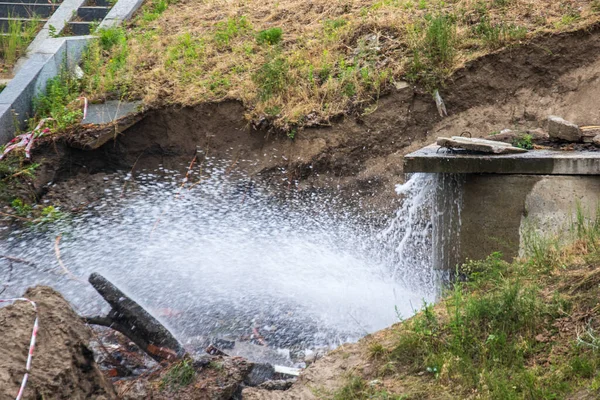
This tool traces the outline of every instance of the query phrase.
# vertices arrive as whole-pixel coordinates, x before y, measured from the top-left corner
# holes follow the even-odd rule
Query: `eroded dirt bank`
[[[539,38],[530,43],[481,58],[458,71],[441,91],[450,116],[442,119],[430,94],[411,84],[383,95],[372,112],[341,116],[329,126],[308,126],[296,133],[293,140],[272,130],[265,124],[253,125],[244,120],[244,106],[236,100],[185,108],[171,108],[146,111],[143,120],[127,130],[116,139],[93,151],[76,150],[81,137],[67,139],[66,144],[60,140],[42,150],[38,157],[49,161],[43,167],[36,184],[40,186],[49,181],[85,181],[93,188],[93,174],[115,169],[148,168],[161,164],[169,168],[184,169],[199,149],[203,155],[231,160],[231,170],[242,169],[251,175],[260,174],[262,178],[298,182],[298,188],[339,188],[342,192],[356,195],[377,208],[390,211],[395,208],[394,184],[402,181],[402,156],[432,141],[438,136],[459,135],[466,130],[474,136],[485,136],[505,128],[521,129],[544,127],[546,117],[551,114],[560,115],[578,124],[596,124],[600,119],[600,112],[592,100],[600,95],[600,61],[597,56],[600,46],[600,28],[595,26],[589,30]],[[68,197],[58,193],[52,200],[74,203]],[[86,202],[93,197],[94,190],[88,190]],[[63,184],[53,190],[60,193]]]

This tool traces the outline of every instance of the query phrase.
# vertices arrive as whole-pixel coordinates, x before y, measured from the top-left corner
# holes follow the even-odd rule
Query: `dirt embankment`
[[[30,377],[26,387],[24,399],[61,399],[80,400],[93,398],[99,400],[117,399],[112,387],[94,361],[94,355],[88,346],[92,335],[91,330],[83,324],[67,302],[59,293],[48,287],[36,287],[27,291],[23,296],[36,302],[39,316],[39,328]],[[20,301],[0,309],[0,347],[2,351],[0,359],[0,399],[6,400],[14,399],[18,392],[24,375],[35,316],[32,305],[28,302]]]
[[[481,58],[458,71],[441,91],[449,113],[448,118],[441,118],[430,94],[412,86],[396,89],[380,98],[375,110],[367,114],[358,113],[341,117],[330,126],[308,127],[298,132],[293,140],[260,127],[250,126],[244,119],[244,109],[241,103],[231,101],[184,108],[171,108],[147,111],[143,120],[127,130],[116,139],[93,151],[77,150],[77,140],[58,141],[42,149],[37,159],[45,159],[37,184],[40,188],[45,182],[75,179],[89,186],[88,197],[93,197],[95,187],[102,186],[102,182],[94,183],[93,174],[117,168],[137,170],[162,164],[169,168],[185,169],[198,149],[208,156],[231,160],[231,167],[280,182],[282,177],[299,183],[299,189],[311,187],[339,187],[342,192],[360,197],[364,202],[384,210],[394,209],[395,198],[393,186],[402,181],[402,156],[432,141],[438,136],[458,135],[465,131],[479,137],[505,128],[522,129],[543,127],[547,116],[551,114],[560,115],[579,124],[596,124],[600,122],[600,111],[592,100],[600,95],[600,26],[594,26],[588,30],[538,38],[527,44]],[[59,193],[50,200],[69,201]],[[54,191],[62,191],[60,184]]]

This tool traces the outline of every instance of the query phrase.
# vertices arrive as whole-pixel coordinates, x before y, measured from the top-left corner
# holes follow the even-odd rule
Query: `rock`
[[[38,310],[39,328],[32,364],[30,377],[25,390],[25,399],[115,399],[116,395],[111,385],[101,372],[95,362],[93,353],[90,349],[91,330],[84,324],[65,299],[56,291],[48,287],[38,286],[27,291],[24,296],[36,302]],[[0,309],[0,384],[0,399],[15,398],[22,380],[35,316],[31,303],[20,301]]]
[[[282,391],[287,390],[292,386],[295,381],[295,379],[291,379],[289,380],[271,380],[264,382],[259,385],[258,384],[258,388],[267,390],[272,391]]]
[[[582,133],[579,127],[575,124],[571,122],[567,121],[560,117],[556,116],[548,116],[548,130],[550,138],[554,140],[562,140],[572,142],[580,142],[582,138]]]
[[[275,373],[275,369],[273,365],[265,363],[264,364],[258,363],[253,365],[249,373],[244,382],[247,386],[257,386],[269,380],[271,380]]]
[[[535,141],[539,141],[548,140],[550,137],[548,133],[542,129],[540,128],[539,128],[531,130],[527,130],[527,134],[531,135],[534,142]]]
[[[600,134],[599,134],[593,138],[592,143],[595,145],[600,147]]]
[[[582,141],[585,143],[593,143],[594,139],[596,136],[600,135],[600,129],[588,129],[586,130],[582,130]]]
[[[527,150],[512,146],[510,143],[499,142],[490,140],[460,137],[455,136],[451,138],[446,138],[442,137],[438,138],[437,143],[439,146],[453,149],[461,149],[490,154],[507,154],[528,152]]]

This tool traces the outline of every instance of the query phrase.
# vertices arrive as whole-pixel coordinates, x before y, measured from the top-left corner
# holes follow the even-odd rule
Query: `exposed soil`
[[[600,60],[595,56],[600,50],[600,28],[597,24],[589,30],[537,38],[529,44],[490,55],[473,62],[457,72],[441,92],[449,113],[449,117],[441,119],[431,95],[416,87],[407,86],[381,97],[376,110],[368,114],[347,115],[327,127],[306,128],[298,132],[293,140],[269,130],[267,126],[253,127],[244,120],[244,109],[241,103],[232,101],[181,108],[171,108],[146,111],[143,120],[127,130],[117,138],[92,151],[77,149],[88,146],[90,140],[80,134],[72,137],[65,143],[63,139],[42,148],[36,160],[47,159],[36,185],[38,194],[43,194],[42,183],[66,181],[50,190],[50,198],[54,203],[81,204],[70,200],[70,188],[85,183],[87,201],[103,192],[103,181],[95,179],[94,174],[119,169],[125,170],[151,168],[161,163],[168,168],[185,169],[198,150],[205,155],[232,160],[231,170],[241,169],[252,175],[257,175],[280,182],[282,177],[298,183],[298,189],[336,187],[343,193],[360,197],[363,203],[384,211],[395,209],[394,185],[402,181],[403,155],[433,141],[439,136],[459,135],[467,130],[476,138],[507,128],[526,130],[544,127],[548,115],[555,114],[582,125],[600,124],[600,110],[592,100],[600,95]]]
[[[59,293],[48,287],[36,287],[27,291],[24,296],[36,302],[39,316],[39,330],[32,365],[32,370],[26,389],[24,399],[85,399],[92,398],[101,400],[117,398],[110,384],[95,364],[93,353],[88,346],[92,334],[90,329],[83,324],[67,302]],[[0,359],[0,399],[15,399],[25,371],[26,361],[35,317],[35,313],[30,303],[21,301],[0,309],[0,346],[3,350]]]

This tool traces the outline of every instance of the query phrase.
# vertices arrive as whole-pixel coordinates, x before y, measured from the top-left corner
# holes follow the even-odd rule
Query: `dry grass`
[[[247,108],[247,118],[256,120],[265,117],[284,130],[316,122],[326,122],[333,116],[353,110],[368,111],[382,92],[401,80],[420,81],[429,91],[442,86],[445,78],[468,61],[506,46],[514,45],[543,33],[577,29],[595,22],[600,14],[599,1],[503,0],[465,0],[451,1],[429,0],[316,0],[312,1],[244,0],[184,0],[167,6],[166,0],[155,0],[146,6],[127,30],[126,61],[116,75],[111,73],[110,85],[102,81],[114,57],[114,49],[100,57],[107,62],[97,68],[97,83],[86,90],[91,97],[142,97],[148,105],[178,104],[187,105],[231,99],[241,100]],[[278,43],[257,40],[257,33],[270,28],[282,28],[282,38]]]

